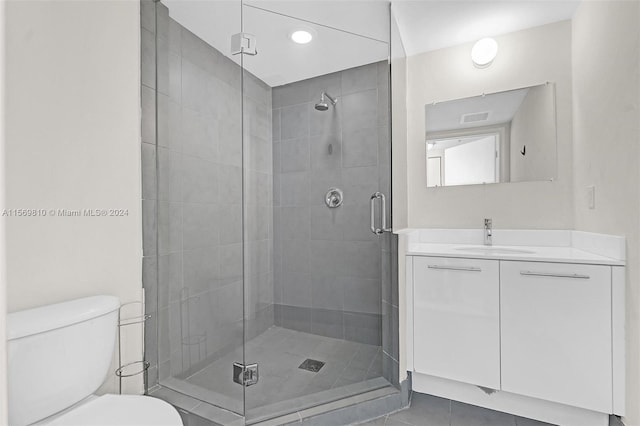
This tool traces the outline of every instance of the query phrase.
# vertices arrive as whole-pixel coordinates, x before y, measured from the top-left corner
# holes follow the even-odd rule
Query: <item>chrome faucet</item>
[[[492,220],[489,218],[485,218],[484,221],[484,245],[492,246]]]

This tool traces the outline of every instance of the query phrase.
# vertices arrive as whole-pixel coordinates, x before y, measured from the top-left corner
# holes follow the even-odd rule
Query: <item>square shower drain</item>
[[[306,359],[298,368],[302,369],[316,373],[323,367],[325,363],[321,361],[310,359]]]

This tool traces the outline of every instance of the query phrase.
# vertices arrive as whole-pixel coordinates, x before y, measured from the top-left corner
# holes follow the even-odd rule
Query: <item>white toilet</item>
[[[9,424],[13,426],[36,424],[48,425],[159,426],[181,426],[182,422],[178,412],[169,404],[153,397],[134,395],[92,395],[107,378],[116,342],[119,302],[114,296],[95,296],[8,314],[8,378]]]

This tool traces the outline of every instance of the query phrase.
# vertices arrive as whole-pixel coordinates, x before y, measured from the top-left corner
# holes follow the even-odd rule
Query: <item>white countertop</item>
[[[586,251],[570,247],[515,246],[490,246],[495,251],[481,252],[460,250],[460,248],[490,248],[486,246],[480,245],[458,244],[418,243],[410,244],[406,253],[407,255],[418,256],[450,257],[457,258],[490,259],[496,260],[519,261],[551,262],[564,263],[595,264],[621,266],[625,265],[625,261],[591,253]],[[500,249],[529,251],[534,253],[510,252],[499,252]]]
[[[406,229],[396,232],[406,236],[406,255],[500,260],[590,264],[621,266],[625,265],[626,253],[625,237],[571,230],[493,230],[493,246],[483,246],[483,230],[477,229]]]

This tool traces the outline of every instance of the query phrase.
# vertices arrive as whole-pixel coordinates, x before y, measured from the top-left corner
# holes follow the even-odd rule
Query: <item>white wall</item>
[[[575,229],[620,235],[627,237],[627,325],[627,411],[625,425],[640,425],[640,188],[640,1],[609,1],[604,2],[582,2],[573,19],[573,37],[574,165],[574,208]],[[586,188],[591,185],[596,187],[596,207],[590,211],[586,199]]]
[[[127,217],[16,217],[7,219],[7,238],[8,310],[13,311],[90,295],[109,294],[118,296],[122,303],[141,299],[141,269],[142,249],[140,169],[140,29],[139,2],[98,0],[78,1],[14,1],[6,3],[6,108],[7,167],[6,198],[8,208],[55,209],[128,209]],[[115,379],[111,376],[105,390],[115,390]]]
[[[0,183],[0,210],[4,209],[5,205],[5,187],[6,183],[5,172],[5,156],[4,151],[5,143],[4,106],[5,80],[4,76],[5,72],[5,2],[0,2]],[[0,327],[0,425],[6,425],[8,421],[7,403],[8,404],[6,391],[7,387],[6,355],[6,327]],[[0,324],[6,324],[6,270],[5,227],[5,223],[4,219],[0,218]]]
[[[572,137],[571,118],[571,25],[569,20],[496,37],[499,47],[498,56],[488,69],[476,69],[470,59],[471,43],[408,57],[408,130],[407,153],[408,227],[448,228],[481,227],[483,218],[491,217],[496,228],[542,228],[553,229],[570,228],[572,223],[572,160],[571,141]],[[451,100],[540,84],[547,81],[556,81],[558,134],[558,178],[552,182],[535,182],[494,185],[427,188],[425,174],[425,145],[424,106],[428,103]],[[394,195],[394,203],[399,201]]]

